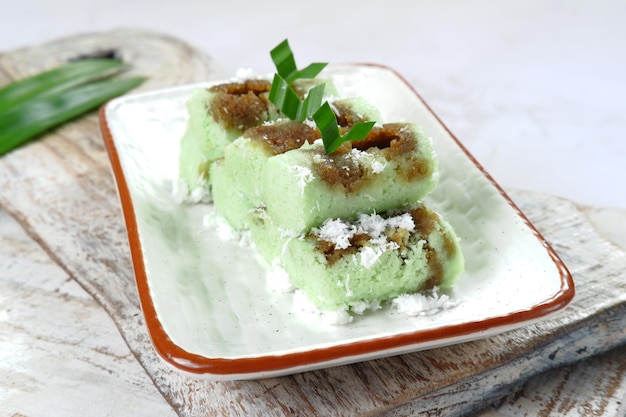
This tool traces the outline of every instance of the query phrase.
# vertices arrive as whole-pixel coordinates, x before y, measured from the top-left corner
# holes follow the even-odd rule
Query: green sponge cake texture
[[[279,119],[282,115],[268,99],[271,83],[264,79],[250,79],[242,81],[215,85],[211,87],[195,89],[187,103],[189,119],[180,144],[179,165],[179,175],[190,191],[200,187],[210,191],[208,179],[210,175],[210,165],[216,160],[224,156],[224,148],[249,128],[260,125],[268,121]],[[317,79],[313,80],[297,80],[294,86],[299,95],[305,95],[309,89],[321,83],[325,83],[325,97],[336,94],[336,90],[330,80]]]
[[[185,133],[181,139],[179,163],[180,178],[186,182],[190,190],[205,186],[209,177],[205,174],[210,155],[215,152],[211,152],[214,141],[218,141],[226,135],[221,127],[211,119],[207,119],[205,115],[208,111],[211,94],[206,90],[195,90],[192,95],[187,104],[188,112],[190,116]],[[213,138],[211,141],[207,138]]]
[[[214,163],[211,167],[211,177],[213,200],[217,210],[229,223],[236,230],[242,230],[247,228],[248,215],[250,211],[258,207],[264,206],[265,188],[263,184],[266,165],[268,160],[278,153],[283,152],[287,149],[300,148],[307,140],[313,141],[319,136],[317,130],[298,121],[280,120],[274,123],[256,127],[249,130],[224,148],[224,157]]]
[[[278,154],[264,145],[262,140],[240,137],[225,148],[224,159],[212,168],[214,202],[218,210],[237,231],[247,227],[247,213],[257,207],[266,207],[269,215],[277,226],[299,233],[308,231],[329,218],[353,218],[360,213],[380,212],[409,205],[419,200],[433,189],[437,182],[437,163],[429,140],[418,127],[412,124],[405,123],[381,126],[373,136],[378,141],[383,135],[386,139],[385,147],[370,146],[366,143],[361,144],[364,150],[353,148],[327,156],[320,141],[310,142],[310,138],[296,148]],[[397,156],[392,153],[401,145],[409,150]],[[402,139],[390,139],[402,134]]]
[[[217,92],[205,89],[194,92],[188,103],[190,118],[181,143],[180,176],[191,188],[202,187],[210,190],[216,210],[237,231],[249,230],[256,248],[266,264],[284,269],[293,284],[321,311],[350,310],[363,312],[363,304],[382,303],[400,295],[437,287],[450,288],[463,269],[464,262],[457,238],[449,224],[436,213],[424,207],[420,201],[437,186],[438,164],[430,140],[416,123],[377,124],[364,140],[346,143],[330,156],[325,153],[319,130],[312,123],[284,120],[271,104],[252,122],[239,125],[228,120],[215,108]],[[358,121],[380,120],[380,112],[362,98],[330,100],[342,132]],[[301,84],[302,94],[317,82]],[[336,92],[331,81],[323,80],[330,86],[329,91]]]
[[[322,226],[305,235],[295,236],[277,228],[263,210],[256,211],[250,228],[256,247],[270,265],[276,258],[291,278],[293,284],[320,310],[329,311],[348,308],[363,303],[381,303],[402,294],[438,287],[449,288],[463,268],[464,262],[457,238],[452,229],[439,215],[420,205],[404,212],[362,215],[355,221],[329,220]]]
[[[406,142],[407,152],[391,156],[393,152],[387,141],[384,147],[371,146],[363,150],[353,148],[346,152],[326,155],[322,144],[318,142],[268,159],[263,178],[263,197],[269,214],[280,227],[301,232],[306,232],[329,218],[341,218],[350,219],[361,213],[379,212],[402,207],[418,201],[435,188],[437,181],[437,163],[429,140],[418,127],[411,123],[385,125],[377,130],[390,132],[393,137],[401,132]]]
[[[189,190],[208,186],[209,166],[215,160],[222,157],[225,146],[241,135],[245,129],[260,124],[269,119],[268,102],[262,95],[264,90],[270,87],[266,82],[260,80],[253,82],[215,86],[211,88],[194,90],[187,104],[189,116],[186,129],[181,139],[179,161],[179,177],[186,182]],[[237,117],[236,109],[254,102],[256,110],[253,116],[243,117]],[[227,109],[223,113],[219,109]],[[230,117],[225,116],[230,112]]]

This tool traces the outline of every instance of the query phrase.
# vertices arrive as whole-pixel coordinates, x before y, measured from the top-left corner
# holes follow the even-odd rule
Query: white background
[[[308,3],[282,0],[270,2],[175,0],[53,0],[2,0],[0,19],[0,52],[83,32],[103,31],[123,27],[136,27],[163,32],[179,38],[208,53],[228,75],[245,66],[262,73],[274,70],[268,51],[285,37],[289,39],[300,67],[314,61],[337,62],[373,62],[385,64],[399,71],[418,91],[451,130],[504,187],[530,190],[563,196],[580,203],[605,207],[626,208],[626,23],[626,1],[545,1],[505,2],[494,0],[466,1],[312,1]]]

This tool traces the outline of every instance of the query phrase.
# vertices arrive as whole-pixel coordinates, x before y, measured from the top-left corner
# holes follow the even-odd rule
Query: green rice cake
[[[293,285],[302,292],[320,311],[333,311],[353,308],[367,304],[383,303],[397,296],[434,288],[446,289],[452,286],[464,268],[464,261],[457,238],[449,224],[436,213],[420,204],[406,211],[391,211],[380,214],[362,214],[354,221],[330,219],[304,235],[295,235],[289,231],[276,226],[265,210],[259,209],[254,212],[250,227],[251,235],[257,249],[269,265],[280,265],[289,276]]]

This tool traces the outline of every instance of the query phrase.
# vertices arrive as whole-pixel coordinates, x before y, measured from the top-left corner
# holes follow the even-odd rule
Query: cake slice
[[[353,219],[361,213],[380,212],[409,205],[420,200],[434,189],[438,179],[437,162],[430,140],[415,123],[391,123],[374,127],[365,139],[344,144],[337,152],[327,155],[320,141],[268,159],[263,179],[263,196],[268,214],[281,227],[299,232],[306,232],[330,218]]]
[[[439,178],[438,162],[430,139],[416,123],[383,121],[379,111],[362,98],[344,98],[337,93],[332,80],[315,78],[327,64],[315,63],[298,71],[289,44],[285,41],[270,52],[277,69],[272,81],[252,80],[220,85],[195,92],[188,104],[190,117],[181,145],[180,176],[192,189],[199,188],[211,193],[215,211],[207,215],[207,224],[215,224],[223,231],[224,220],[256,250],[254,255],[268,270],[268,278],[276,271],[320,312],[337,313],[343,319],[417,292],[450,288],[464,269],[464,260],[457,237],[452,228],[440,215],[424,206],[421,200],[436,187]],[[354,80],[340,75],[335,80],[348,91],[354,91]],[[310,90],[321,83],[325,86],[323,99],[320,89]]]
[[[311,141],[315,130],[302,123],[303,141],[294,141],[291,134],[281,133],[293,128],[295,122],[252,128],[229,146],[218,169],[223,171],[215,182],[214,200],[216,207],[236,229],[245,228],[245,212],[263,205],[277,226],[298,233],[307,232],[329,218],[353,219],[360,213],[380,212],[409,205],[419,201],[437,185],[437,162],[429,139],[415,124],[407,123],[387,124],[375,127],[364,140],[346,144],[335,153],[327,155],[320,140]],[[240,207],[236,214],[231,207]]]
[[[319,136],[318,130],[302,122],[283,119],[274,123],[263,125],[250,129],[224,149],[224,157],[214,162],[211,167],[210,173],[213,202],[217,210],[236,231],[247,229],[250,212],[256,208],[264,205],[262,178],[268,158],[285,151],[300,148],[303,144],[315,141]]]
[[[214,160],[222,157],[224,147],[238,137],[248,128],[259,125],[270,119],[272,114],[271,105],[267,98],[271,85],[270,81],[258,79],[217,85],[212,87],[194,90],[187,104],[189,117],[186,129],[180,143],[179,170],[180,177],[186,184],[189,191],[199,188],[204,189],[208,192],[208,180],[209,166]]]
[[[309,301],[321,311],[351,310],[362,312],[364,306],[375,307],[400,295],[435,288],[445,289],[450,288],[463,269],[464,261],[457,238],[450,225],[436,213],[420,204],[404,211],[393,210],[379,214],[361,214],[353,221],[330,219],[307,233],[299,235],[277,226],[264,209],[257,209],[250,224],[251,235],[258,251],[269,265],[282,267],[295,287],[303,293]]]
[[[212,163],[210,172],[213,200],[217,209],[235,230],[242,230],[246,228],[248,212],[258,207],[266,205],[266,198],[276,191],[265,187],[265,172],[269,160],[278,155],[289,153],[312,146],[321,136],[319,130],[308,123],[284,119],[247,129],[242,135],[224,148],[224,157]],[[379,116],[378,110],[362,98],[353,98],[334,101],[333,107],[341,128],[348,128],[358,122]]]
[[[187,104],[189,117],[186,129],[181,139],[179,159],[179,175],[190,193],[199,188],[207,194],[210,190],[209,176],[211,164],[216,160],[223,157],[225,147],[248,129],[282,117],[280,113],[268,98],[272,83],[265,79],[259,78],[215,85],[194,90]],[[330,80],[320,79],[301,79],[294,82],[294,91],[303,98],[311,88],[322,83],[325,85],[325,96],[337,93]]]

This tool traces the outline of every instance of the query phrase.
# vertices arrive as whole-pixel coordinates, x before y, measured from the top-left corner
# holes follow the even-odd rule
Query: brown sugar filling
[[[319,152],[320,157],[314,159],[314,169],[318,177],[331,186],[339,184],[348,192],[354,192],[367,181],[369,172],[361,167],[352,158],[346,157],[352,147],[363,151],[367,151],[373,148],[378,148],[387,161],[394,160],[399,161],[397,171],[399,178],[408,181],[415,180],[432,174],[430,161],[428,157],[421,157],[415,154],[416,144],[414,133],[405,123],[392,123],[381,126],[375,126],[365,139],[344,144],[338,151],[330,155]]]
[[[370,132],[366,138],[360,141],[355,141],[351,142],[353,147],[363,151],[373,147],[376,147],[384,151],[386,159],[390,160],[411,152],[415,151],[415,140],[413,131],[405,124],[401,123],[390,123],[380,126],[375,126]]]
[[[398,173],[399,177],[408,181],[414,180],[432,174],[430,161],[428,156],[424,157],[415,154],[416,148],[416,142],[413,131],[405,124],[401,123],[390,123],[378,128],[373,129],[370,133],[364,140],[352,142],[353,147],[361,150],[365,150],[374,146],[380,149],[385,159],[389,161],[394,160],[400,161],[398,168]]]
[[[271,83],[266,80],[253,80],[239,82],[220,84],[209,88],[209,91],[216,93],[210,104],[213,117],[226,128],[244,130],[262,123],[267,120],[269,103],[267,96],[271,88]]]
[[[369,121],[365,117],[364,119],[363,115],[355,112],[346,104],[342,103],[333,103],[338,124],[341,127],[350,127],[357,123]]]
[[[420,233],[421,236],[425,237],[432,233],[438,226],[439,217],[433,212],[423,207],[416,207],[410,211],[411,216],[413,220],[415,226],[415,230]]]
[[[316,176],[331,186],[340,185],[348,192],[355,192],[363,183],[367,174],[366,170],[354,161],[353,159],[346,156],[349,150],[348,146],[342,146],[339,150],[329,155],[325,154],[324,150],[315,150],[319,157],[313,158],[313,169]]]
[[[438,253],[428,243],[424,246],[427,254],[427,259],[430,271],[430,276],[423,286],[424,289],[429,289],[442,284],[444,273],[442,256]],[[423,231],[421,235],[425,237],[438,228],[438,215],[434,212],[429,211],[423,208],[416,208],[411,211],[412,216],[417,230]],[[444,249],[445,261],[455,255],[458,249],[452,238],[447,234],[443,234],[444,244]]]
[[[357,234],[350,239],[350,246],[343,249],[336,249],[335,244],[324,240],[319,240],[317,236],[312,235],[308,235],[308,238],[317,239],[316,249],[325,256],[328,268],[332,266],[343,257],[349,255],[357,253],[371,238],[368,234]],[[415,231],[412,233],[417,233],[421,239],[425,239],[438,228],[439,219],[437,214],[422,207],[418,207],[409,211],[412,217],[415,225]],[[444,266],[441,257],[427,241],[423,248],[426,253],[426,257],[429,269],[429,277],[425,282],[421,289],[430,289],[441,284],[443,280],[444,272]],[[389,240],[398,244],[400,253],[409,243],[409,233],[406,229],[397,228],[386,231]],[[445,238],[444,250],[447,259],[456,251],[456,247],[450,238],[446,234]]]
[[[317,236],[309,235],[309,237],[317,240],[316,249],[325,256],[328,268],[332,266],[343,257],[352,254],[357,253],[360,248],[365,245],[365,243],[372,238],[366,234],[356,234],[349,240],[351,245],[343,249],[336,249],[335,243],[322,240],[318,240]]]
[[[262,143],[266,150],[273,155],[281,154],[291,150],[300,148],[305,142],[312,143],[321,136],[318,130],[308,125],[297,121],[286,121],[282,122],[252,127],[245,132],[244,136]]]
[[[441,284],[443,277],[443,264],[438,254],[428,242],[423,246],[426,253],[426,257],[429,268],[430,275],[423,285],[423,289],[430,289]],[[410,211],[417,232],[418,230],[420,234],[424,239],[431,234],[438,227],[438,218],[436,214],[422,207],[418,207]]]

